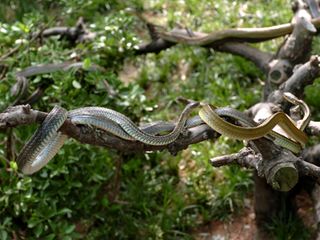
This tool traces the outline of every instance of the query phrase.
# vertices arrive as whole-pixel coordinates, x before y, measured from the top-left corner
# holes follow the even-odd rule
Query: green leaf
[[[91,62],[90,58],[86,58],[84,61],[83,65],[83,69],[88,70],[91,66]]]
[[[57,212],[57,215],[60,215],[72,213],[72,210],[71,210],[67,208],[64,208],[60,210]]]
[[[81,87],[81,85],[78,81],[74,80],[72,82],[73,87],[77,89],[80,89]]]
[[[56,235],[55,237],[55,234],[51,233],[53,234],[50,234],[44,237],[43,239],[46,240],[51,240],[55,239]]]
[[[37,238],[42,234],[43,230],[43,225],[41,224],[37,224],[36,229],[35,227],[34,232]]]
[[[18,170],[17,163],[14,161],[10,161],[10,168],[15,171],[17,171]]]
[[[103,197],[101,201],[101,204],[105,207],[107,207],[109,205],[109,201],[107,197]]]
[[[33,228],[38,225],[39,225],[42,220],[41,220],[37,218],[34,217],[30,219],[28,223],[28,228]]]
[[[0,238],[3,240],[10,239],[8,237],[8,233],[6,231],[1,229],[0,232]]]
[[[69,234],[73,232],[75,228],[75,225],[70,225],[64,229],[64,233],[67,234]]]

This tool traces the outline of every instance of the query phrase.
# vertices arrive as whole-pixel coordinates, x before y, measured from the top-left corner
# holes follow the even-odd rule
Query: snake
[[[303,108],[305,115],[299,128],[294,123],[285,113],[281,112],[275,113],[260,124],[256,126],[251,126],[247,127],[239,126],[233,124],[226,121],[217,114],[214,110],[215,107],[209,104],[205,103],[201,103],[201,108],[199,112],[200,118],[209,126],[217,132],[228,137],[240,140],[254,140],[266,136],[267,134],[271,135],[274,139],[275,143],[289,149],[295,153],[300,152],[302,146],[304,147],[308,139],[306,134],[303,131],[305,127],[306,127],[310,120],[310,111],[307,105],[303,101],[296,98],[293,94],[289,93],[284,94],[285,99],[295,104],[299,104]],[[278,124],[285,132],[291,138],[298,142],[299,146],[295,142],[288,138],[271,130]]]
[[[41,126],[26,144],[21,151],[17,158],[18,168],[25,174],[29,175],[38,171],[52,159],[62,146],[68,136],[61,134],[58,130],[67,118],[74,124],[82,124],[92,126],[106,131],[116,136],[126,140],[133,141],[139,140],[147,144],[154,145],[163,145],[171,143],[183,132],[183,128],[191,128],[205,123],[198,116],[188,119],[187,118],[193,108],[197,107],[199,103],[194,102],[187,105],[181,114],[176,124],[165,122],[160,122],[139,127],[134,124],[129,118],[122,114],[111,109],[98,107],[86,107],[73,110],[67,112],[63,107],[55,106],[45,119]],[[244,124],[251,125],[253,121],[244,114],[235,110],[231,110],[231,108],[226,107],[217,109],[217,113],[225,117],[230,117],[240,121]],[[155,136],[164,132],[170,132],[169,134],[160,136]]]
[[[120,125],[113,121],[105,115],[98,116],[96,113],[97,110],[96,107],[88,107],[86,108],[82,108],[75,110],[70,111],[69,115],[71,122],[77,125],[87,125],[102,129],[120,138],[132,141],[136,139],[133,135],[129,135]],[[173,131],[177,126],[177,124],[169,122],[160,121],[142,125],[139,129],[135,126],[136,131],[141,131],[147,134],[150,134],[154,136],[164,132],[169,132]],[[244,125],[250,126],[255,124],[255,122],[245,114],[241,112],[231,108],[227,107],[223,107],[215,110],[218,115],[224,117],[228,117],[238,121]],[[198,126],[202,124],[205,124],[198,115],[193,117],[186,120],[185,125],[187,129]],[[110,109],[104,109],[104,111],[110,112]],[[119,116],[118,112],[113,113]],[[122,118],[126,118],[124,115]],[[128,121],[128,119],[125,120]]]
[[[11,89],[11,95],[16,97],[15,101],[14,101],[13,105],[15,105],[21,101],[23,97],[27,95],[29,84],[27,77],[35,76],[35,75],[51,73],[58,71],[68,71],[71,69],[76,69],[83,68],[85,64],[84,62],[65,62],[63,63],[55,63],[45,64],[34,66],[28,67],[16,73],[16,82]],[[91,71],[105,71],[103,68],[97,65],[93,64],[91,64],[88,70]]]
[[[284,98],[290,102],[295,105],[297,105],[302,108],[303,113],[304,111],[304,116],[302,120],[301,121],[297,123],[297,127],[302,131],[306,128],[309,123],[311,119],[311,114],[309,106],[302,100],[298,99],[296,96],[289,92],[284,92],[283,94]]]
[[[69,112],[69,116],[72,122],[77,124],[77,123],[87,123],[82,121],[87,119],[93,116],[98,123],[99,127],[120,137],[129,140],[135,139],[146,144],[151,145],[166,145],[171,143],[176,140],[182,131],[185,125],[188,116],[194,108],[200,104],[197,102],[192,102],[187,105],[179,117],[178,122],[173,131],[168,134],[159,136],[155,136],[143,131],[131,121],[132,120],[120,113],[111,109],[99,107],[86,107],[73,110]],[[123,132],[119,131],[119,128],[115,128],[114,125],[110,125],[110,121],[111,121],[117,124],[124,130],[126,134],[123,134]],[[94,125],[94,123],[92,122],[89,124]],[[105,125],[104,122],[105,120],[107,120]]]
[[[164,135],[156,136],[142,130],[129,118],[122,114],[111,109],[99,107],[86,107],[68,111],[62,107],[56,106],[51,110],[41,125],[30,139],[21,150],[16,160],[19,169],[23,174],[30,175],[38,171],[48,163],[56,154],[63,145],[67,137],[67,136],[58,131],[67,118],[74,123],[79,123],[93,126],[107,131],[119,137],[129,140],[137,140],[146,144],[153,145],[166,145],[175,141],[183,131],[188,117],[192,110],[200,104],[197,102],[192,102],[187,105],[179,116],[178,123],[170,133]]]
[[[40,170],[44,166],[52,159],[62,146],[67,138],[67,136],[58,131],[67,118],[68,114],[66,110],[56,105],[49,113],[41,125],[30,139],[24,146],[20,152],[16,160],[19,170],[23,173],[29,175]]]
[[[25,174],[32,174],[42,168],[52,159],[62,146],[67,138],[67,136],[58,131],[66,119],[69,119],[72,123],[92,126],[106,131],[120,138],[130,141],[139,141],[151,145],[166,145],[175,141],[184,130],[204,124],[208,124],[211,128],[211,122],[206,119],[202,114],[207,114],[212,119],[212,112],[218,116],[218,120],[222,121],[223,132],[215,129],[217,132],[245,140],[255,139],[261,137],[265,137],[283,146],[296,153],[300,151],[301,148],[299,144],[285,137],[278,133],[271,131],[276,122],[285,129],[289,136],[303,144],[306,142],[306,137],[301,130],[305,128],[310,118],[310,111],[307,105],[290,93],[284,93],[285,98],[294,104],[298,104],[303,110],[305,115],[298,130],[298,134],[295,126],[291,119],[282,113],[275,114],[263,123],[259,125],[246,115],[241,112],[229,107],[218,108],[214,110],[207,104],[203,104],[202,108],[197,116],[187,119],[192,110],[200,104],[196,102],[189,103],[182,112],[179,117],[177,124],[165,122],[158,122],[138,127],[131,119],[120,113],[111,109],[99,107],[85,107],[68,111],[61,107],[56,106],[49,113],[40,127],[22,149],[17,159],[18,168]],[[221,117],[227,117],[232,118],[240,122],[244,127],[237,126],[226,121]],[[170,133],[163,135],[157,135],[168,131]],[[239,127],[241,131],[246,130],[245,133],[239,131]],[[252,138],[252,132],[256,135]],[[288,120],[278,120],[281,118]],[[257,128],[259,133],[257,136]]]
[[[167,41],[177,43],[183,43],[191,45],[203,46],[216,43],[215,42],[227,39],[237,39],[239,40],[244,39],[249,42],[250,38],[253,41],[261,41],[278,37],[283,36],[292,32],[294,25],[290,23],[286,23],[288,24],[283,24],[269,27],[253,28],[240,28],[220,30],[206,34],[204,33],[194,33],[195,36],[190,36],[186,34],[182,31],[176,30],[169,32],[163,31],[159,31],[159,37]],[[309,22],[316,27],[319,27],[320,23],[320,19],[313,19]]]

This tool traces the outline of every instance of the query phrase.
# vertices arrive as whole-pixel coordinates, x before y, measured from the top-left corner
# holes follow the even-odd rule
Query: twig
[[[257,169],[259,164],[262,159],[261,155],[256,153],[250,148],[244,147],[246,148],[241,149],[238,153],[216,157],[211,159],[210,160],[211,165],[215,167],[219,167],[233,163],[237,163],[241,166],[248,167],[252,167],[256,169]]]

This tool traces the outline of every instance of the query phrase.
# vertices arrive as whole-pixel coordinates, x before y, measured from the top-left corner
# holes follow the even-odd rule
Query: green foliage
[[[294,240],[305,240],[310,239],[311,235],[309,229],[308,229],[304,226],[302,221],[298,218],[289,213],[284,208],[276,216],[272,218],[272,222],[270,224],[266,225],[266,229],[274,236],[274,239],[279,240],[291,239]]]
[[[30,92],[34,91],[40,83],[47,81],[52,82],[41,100],[32,107],[48,112],[57,103],[68,109],[91,105],[108,107],[124,113],[136,122],[145,122],[156,120],[175,119],[184,106],[177,104],[176,98],[180,96],[209,102],[218,106],[230,106],[243,110],[259,100],[262,88],[256,79],[264,77],[252,64],[240,58],[196,47],[176,46],[160,53],[137,57],[132,55],[133,49],[147,36],[140,20],[133,14],[133,10],[145,10],[161,23],[173,27],[178,23],[196,30],[208,31],[239,26],[264,26],[289,21],[291,12],[287,8],[278,9],[278,5],[289,5],[288,1],[272,1],[265,5],[263,1],[237,1],[232,4],[227,0],[211,1],[169,1],[165,0],[147,1],[134,0],[126,1],[79,0],[37,1],[16,0],[0,2],[0,57],[13,48],[19,47],[18,52],[4,60],[8,70],[5,78],[0,81],[0,110],[4,109],[15,99],[10,94],[10,88],[15,82],[15,73],[28,66],[49,63],[63,62],[72,59],[80,59],[86,63],[84,69],[76,71],[63,71],[30,78]],[[108,149],[85,145],[69,140],[54,159],[44,169],[29,177],[19,175],[14,159],[7,159],[5,145],[0,145],[0,239],[12,239],[14,234],[23,236],[27,239],[126,239],[191,239],[190,230],[213,219],[229,219],[232,213],[241,210],[244,198],[252,189],[251,173],[234,166],[218,169],[212,168],[208,162],[211,157],[239,150],[241,144],[221,138],[214,144],[206,142],[192,146],[175,157],[166,152],[139,154],[126,156]],[[84,17],[90,30],[97,33],[96,40],[71,47],[66,41],[53,37],[42,42],[30,42],[29,34],[37,30],[45,23],[49,26],[62,25],[74,25],[80,16]],[[15,147],[18,151],[35,130],[37,126],[21,126],[13,131],[16,141]],[[119,74],[132,64],[137,74],[133,81],[121,79]],[[94,64],[102,65],[107,72],[89,72],[85,70]],[[258,45],[265,50],[275,49],[277,41],[267,44]],[[103,81],[107,82],[116,94],[110,94]],[[6,134],[0,133],[0,141],[6,140]],[[117,168],[115,163],[122,159],[121,167]],[[307,92],[309,97],[315,93]]]

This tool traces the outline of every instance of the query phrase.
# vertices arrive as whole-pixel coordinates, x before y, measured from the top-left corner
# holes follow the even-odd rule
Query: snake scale
[[[292,103],[301,107],[304,113],[304,117],[301,121],[298,129],[294,122],[282,112],[276,113],[259,125],[243,113],[229,107],[219,108],[213,110],[209,104],[201,104],[199,115],[188,119],[188,117],[195,108],[199,106],[199,102],[190,102],[184,109],[180,115],[177,124],[172,123],[160,122],[139,127],[130,119],[124,115],[111,109],[99,107],[86,107],[68,111],[61,107],[55,106],[47,116],[42,124],[22,149],[17,158],[18,169],[25,174],[32,174],[38,171],[48,163],[60,149],[67,138],[67,136],[58,131],[67,118],[74,124],[82,124],[92,126],[106,131],[120,138],[131,141],[138,141],[150,145],[167,145],[174,142],[185,130],[203,124],[207,124],[216,131],[227,136],[238,139],[249,140],[265,137],[286,148],[296,153],[298,153],[307,140],[307,136],[302,132],[310,120],[310,111],[307,105],[303,101],[298,99],[293,94],[285,93],[285,98]],[[290,139],[278,133],[272,131],[272,128],[278,123],[292,139]],[[228,117],[238,121],[243,126],[237,126],[226,121],[221,117]]]

